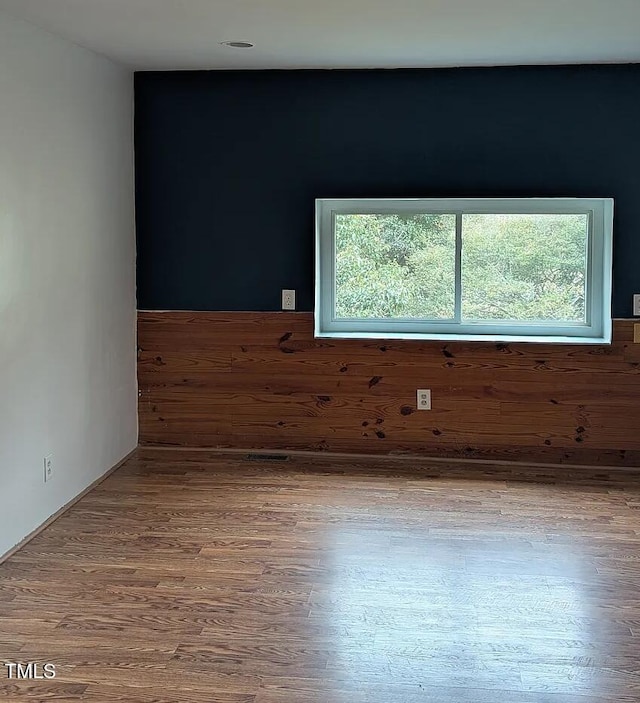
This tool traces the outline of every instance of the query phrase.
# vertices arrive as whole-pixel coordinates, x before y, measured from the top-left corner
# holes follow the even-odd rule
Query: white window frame
[[[316,210],[315,337],[323,338],[400,339],[562,343],[585,344],[607,344],[611,342],[611,319],[613,198],[534,198],[372,199],[316,199]],[[462,214],[587,214],[589,218],[586,282],[586,322],[533,322],[460,321]],[[381,319],[347,319],[335,317],[335,216],[342,214],[456,214],[456,320],[448,321],[403,318]]]

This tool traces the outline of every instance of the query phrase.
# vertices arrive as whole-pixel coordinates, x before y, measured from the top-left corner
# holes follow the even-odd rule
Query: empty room
[[[636,0],[324,0],[0,0],[0,700],[107,703],[640,703],[640,274],[640,3]]]

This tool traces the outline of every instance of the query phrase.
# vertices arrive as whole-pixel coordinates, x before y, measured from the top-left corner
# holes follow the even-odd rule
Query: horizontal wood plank
[[[384,453],[405,452],[440,456],[517,457],[520,452],[524,461],[543,456],[546,461],[636,465],[640,457],[640,345],[633,344],[633,321],[615,320],[612,345],[528,344],[314,339],[311,313],[140,312],[139,321],[140,443],[175,446],[252,447]],[[431,388],[433,411],[416,411],[416,388]]]

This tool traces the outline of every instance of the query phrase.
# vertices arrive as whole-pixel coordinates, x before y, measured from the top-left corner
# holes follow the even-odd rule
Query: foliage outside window
[[[399,338],[450,338],[496,340],[610,342],[611,250],[613,202],[608,199],[545,199],[379,200],[317,200],[316,336]]]

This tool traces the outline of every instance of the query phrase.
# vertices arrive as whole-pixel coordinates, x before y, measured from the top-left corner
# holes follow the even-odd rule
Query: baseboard
[[[242,448],[171,446],[149,445],[139,445],[140,451],[187,452],[205,452],[219,454],[247,454],[258,453],[326,459],[365,460],[375,462],[425,462],[437,464],[486,465],[519,468],[533,468],[576,471],[611,472],[630,475],[640,475],[640,466],[629,466],[597,464],[549,463],[520,460],[512,461],[501,459],[484,459],[464,457],[454,457],[430,456],[406,453],[392,454],[373,454],[342,452],[276,449],[270,448]]]
[[[24,538],[16,545],[0,556],[0,565],[16,553],[53,523],[85,496],[105,480],[131,458],[137,450],[137,447],[123,458],[87,487],[52,515],[43,523]]]

